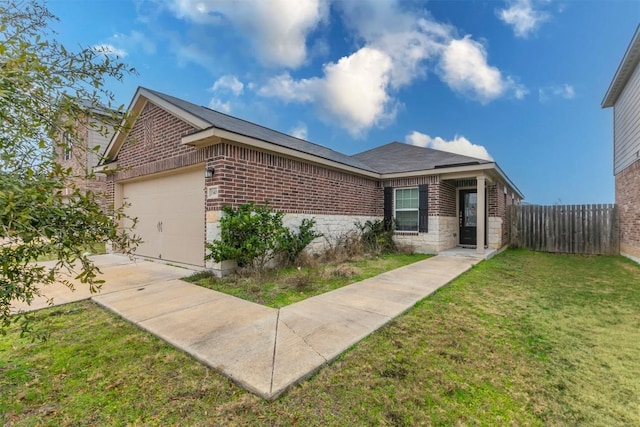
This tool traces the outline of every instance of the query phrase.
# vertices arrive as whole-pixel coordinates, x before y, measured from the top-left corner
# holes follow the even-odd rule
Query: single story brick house
[[[620,253],[640,263],[640,65],[640,26],[638,26],[605,96],[601,105],[603,109],[613,107],[613,146],[614,156],[613,172],[615,176],[615,201],[619,211],[620,231]]]
[[[507,243],[506,207],[519,202],[524,197],[495,162],[395,142],[351,156],[146,88],[139,88],[130,105],[130,126],[114,135],[105,151],[105,160],[96,170],[107,175],[107,189],[116,207],[128,202],[127,212],[139,220],[135,231],[144,241],[136,251],[139,255],[204,267],[205,241],[213,241],[219,234],[218,222],[224,205],[236,206],[252,201],[259,203],[268,200],[271,207],[286,212],[285,223],[293,227],[306,217],[315,217],[318,230],[330,238],[353,229],[356,221],[394,218],[397,227],[395,236],[398,241],[412,244],[417,252],[434,253],[461,245],[475,246],[480,253],[486,248],[500,248]],[[222,266],[211,263],[205,266],[221,273]]]

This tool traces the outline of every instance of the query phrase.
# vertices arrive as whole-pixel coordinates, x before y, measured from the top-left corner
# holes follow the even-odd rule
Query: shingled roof
[[[350,156],[317,144],[276,131],[169,95],[146,88],[139,87],[129,107],[129,111],[140,110],[146,101],[154,102],[178,115],[196,128],[198,133],[217,129],[270,144],[299,153],[303,156],[310,156],[355,169],[360,170],[364,173],[378,175],[416,172],[467,166],[490,165],[503,174],[494,162],[433,149],[425,148],[399,142],[394,142]],[[102,167],[115,161],[119,151],[126,138],[127,130],[120,129],[114,136],[106,149]]]
[[[351,156],[357,159],[373,168],[378,172],[383,174],[409,172],[442,168],[447,167],[474,165],[492,163],[492,162],[485,160],[452,153],[433,149],[420,147],[400,142],[394,142]]]
[[[309,154],[370,172],[377,172],[374,168],[354,157],[346,155],[314,143],[309,142],[247,121],[201,106],[196,105],[178,98],[145,88],[144,89],[171,104],[205,121],[213,127],[257,139],[304,153]]]

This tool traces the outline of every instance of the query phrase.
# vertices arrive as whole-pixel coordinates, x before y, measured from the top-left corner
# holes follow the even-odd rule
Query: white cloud
[[[320,94],[324,107],[354,136],[359,136],[370,127],[385,119],[395,116],[395,111],[391,110],[391,98],[387,92],[390,81],[390,74],[392,67],[392,62],[388,55],[378,50],[365,47],[348,57],[341,58],[338,63],[325,66],[324,90]]]
[[[212,109],[227,114],[228,114],[232,111],[231,104],[228,102],[223,102],[223,101],[215,97],[210,100],[208,107]]]
[[[225,75],[216,80],[213,85],[211,89],[213,91],[229,91],[236,96],[242,94],[244,88],[244,84],[238,80],[237,76],[231,75]]]
[[[301,139],[306,140],[308,135],[308,129],[305,123],[298,123],[292,130],[291,128],[290,134],[295,137]]]
[[[220,99],[220,94],[227,90],[237,95],[245,90],[256,91],[260,96],[277,98],[285,102],[308,103],[316,107],[321,118],[344,128],[353,136],[363,136],[371,127],[381,126],[394,119],[399,103],[395,96],[398,90],[426,77],[433,70],[455,91],[485,104],[508,94],[520,100],[528,91],[488,62],[485,47],[468,36],[460,38],[455,27],[436,21],[422,6],[394,1],[365,0],[353,1],[318,0],[276,0],[272,1],[254,0],[231,2],[224,0],[165,0],[169,10],[179,18],[197,23],[199,37],[182,34],[169,34],[171,48],[181,64],[187,61],[197,63],[208,69],[219,67],[207,43],[212,44],[209,28],[223,32],[228,26],[233,33],[249,40],[262,63],[291,69],[278,71],[265,82],[254,87],[252,83],[243,84],[234,76],[224,76],[212,86],[218,104],[229,105]],[[307,47],[308,36],[327,19],[330,7],[340,16],[353,37],[354,51],[338,59],[328,60],[317,75],[300,78],[293,69],[305,63],[309,56],[329,56],[331,47],[315,36]]]
[[[405,139],[407,143],[414,145],[458,154],[485,160],[493,161],[493,159],[484,146],[474,144],[464,137],[456,135],[453,140],[447,141],[440,137],[433,138],[426,134],[416,131],[414,131],[407,135]]]
[[[156,52],[156,44],[142,32],[135,30],[133,30],[127,34],[123,33],[116,33],[108,40],[116,46],[122,46],[127,51],[131,51],[141,49],[148,54],[152,54]]]
[[[550,18],[549,14],[535,7],[532,0],[510,0],[507,8],[497,10],[498,17],[505,23],[512,26],[515,36],[523,38],[527,38],[533,33],[546,21]]]
[[[555,85],[542,88],[539,89],[539,102],[544,103],[548,101],[552,98],[573,99],[575,96],[575,90],[572,85],[566,84],[561,85]]]
[[[447,41],[452,37],[453,27],[434,21],[425,10],[405,10],[395,1],[362,0],[342,2],[338,5],[344,16],[344,22],[366,45],[386,53],[392,59],[392,68],[390,72],[391,86],[395,89],[411,83],[417,78],[424,77],[426,73],[425,62],[439,55]]]
[[[454,91],[477,100],[485,104],[510,92],[518,99],[522,99],[527,93],[526,89],[509,77],[505,78],[497,67],[490,66],[487,61],[487,53],[485,47],[480,43],[471,39],[469,35],[463,38],[451,40],[445,49],[439,64],[440,76]]]
[[[264,96],[276,97],[286,102],[317,102],[328,120],[337,121],[354,137],[362,136],[370,127],[395,116],[392,99],[387,92],[390,84],[391,58],[383,52],[369,47],[364,47],[353,54],[342,58],[338,62],[325,65],[323,77],[295,80],[287,73],[271,79],[258,93]]]
[[[288,72],[285,72],[268,80],[267,83],[258,90],[258,94],[267,97],[275,97],[287,102],[301,102],[299,103],[313,102],[316,96],[318,84],[320,79],[316,78],[294,80]]]
[[[228,23],[235,27],[238,32],[249,38],[258,57],[264,64],[294,68],[303,64],[307,55],[306,38],[326,17],[328,10],[328,0],[247,0],[236,2],[225,0],[170,0],[169,8],[180,18],[187,19],[200,24],[221,25]]]
[[[108,56],[113,56],[123,58],[129,54],[123,49],[117,48],[111,44],[105,43],[104,44],[94,45],[92,48],[93,51],[104,54]]]
[[[169,43],[168,46],[169,50],[176,56],[178,67],[185,67],[190,63],[196,64],[208,70],[214,70],[218,65],[215,60],[206,49],[206,47],[196,42],[192,42],[184,40],[182,35],[175,32],[171,32],[166,34]]]

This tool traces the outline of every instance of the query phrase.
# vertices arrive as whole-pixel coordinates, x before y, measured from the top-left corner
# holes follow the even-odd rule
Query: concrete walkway
[[[305,379],[346,350],[483,259],[470,252],[458,252],[451,255],[441,255],[278,309],[270,308],[178,280],[192,272],[184,269],[145,261],[133,263],[126,258],[110,255],[100,259],[106,282],[100,294],[91,297],[94,301],[193,356],[229,377],[245,388],[267,399],[274,399],[291,386]],[[90,297],[78,289],[75,294],[61,290],[54,303],[67,302]]]

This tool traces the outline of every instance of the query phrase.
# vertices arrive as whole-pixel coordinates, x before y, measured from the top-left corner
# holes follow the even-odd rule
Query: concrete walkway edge
[[[439,289],[483,259],[458,251],[450,255],[438,255],[279,309],[270,308],[179,280],[191,274],[190,270],[151,262],[127,262],[112,255],[101,257],[105,286],[99,295],[68,295],[61,289],[55,297],[57,303],[90,298],[98,304],[219,371],[244,388],[266,399],[275,399],[291,387],[308,378],[347,350]]]

